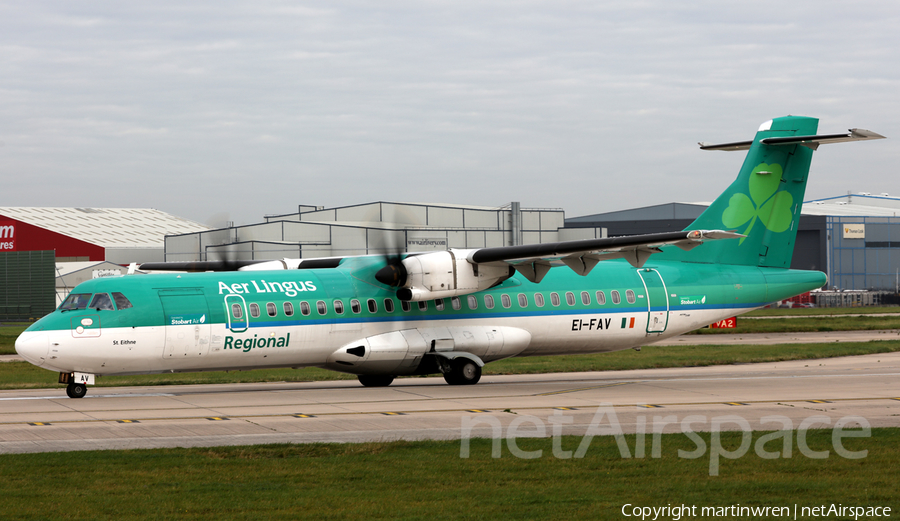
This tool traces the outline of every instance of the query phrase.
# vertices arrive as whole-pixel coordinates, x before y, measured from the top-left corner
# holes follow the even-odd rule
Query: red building
[[[164,260],[165,238],[166,234],[178,234],[191,233],[208,230],[206,226],[152,209],[46,208],[0,207],[0,252],[55,251],[56,262],[79,261],[108,261],[118,264]]]

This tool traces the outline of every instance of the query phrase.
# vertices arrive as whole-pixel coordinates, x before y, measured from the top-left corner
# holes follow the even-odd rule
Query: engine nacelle
[[[471,263],[467,258],[471,250],[452,250],[411,256],[401,261],[407,273],[405,284],[397,291],[398,299],[412,301],[423,301],[469,294],[490,288],[512,276],[516,270],[503,262],[495,265]]]

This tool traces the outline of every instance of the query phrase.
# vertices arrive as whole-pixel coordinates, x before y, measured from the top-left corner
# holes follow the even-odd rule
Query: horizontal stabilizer
[[[766,145],[791,145],[798,144],[816,150],[820,144],[824,144],[879,139],[886,138],[878,133],[863,129],[853,128],[847,133],[839,134],[796,136],[763,138],[760,142]],[[754,141],[747,141],[719,144],[699,143],[701,150],[713,150],[732,151],[749,150]]]

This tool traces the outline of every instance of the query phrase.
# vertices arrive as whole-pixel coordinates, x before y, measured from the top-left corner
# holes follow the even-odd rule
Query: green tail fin
[[[738,177],[686,230],[733,230],[747,236],[740,239],[712,241],[687,252],[669,249],[663,254],[666,258],[688,261],[789,268],[794,247],[798,221],[805,192],[810,164],[814,148],[800,144],[762,144],[763,139],[815,135],[819,119],[790,116],[775,119],[762,125],[752,142]],[[730,144],[730,150],[743,149],[748,143]],[[729,145],[723,145],[716,148],[728,149]]]

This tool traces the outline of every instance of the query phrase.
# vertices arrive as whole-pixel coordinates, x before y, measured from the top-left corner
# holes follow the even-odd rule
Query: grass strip
[[[805,308],[768,308],[755,310],[747,314],[747,316],[805,316],[826,315],[831,316],[836,315],[859,314],[871,314],[900,313],[900,306],[862,306],[858,307]]]
[[[554,458],[551,438],[517,440],[520,451],[543,451],[538,459],[513,458],[504,439],[501,458],[491,458],[491,439],[472,439],[469,458],[460,458],[461,441],[433,441],[348,444],[319,444],[53,453],[0,456],[0,518],[25,520],[162,519],[197,520],[250,519],[288,520],[389,519],[621,519],[623,505],[642,506],[693,505],[701,507],[827,505],[892,507],[892,515],[899,510],[897,479],[900,463],[900,429],[876,428],[869,437],[843,439],[844,449],[869,452],[863,459],[845,459],[836,455],[830,430],[810,430],[805,435],[810,450],[831,452],[827,459],[812,459],[802,455],[793,432],[791,458],[762,459],[752,448],[764,433],[753,433],[750,452],[736,459],[719,459],[719,476],[709,476],[709,450],[696,459],[679,458],[678,451],[694,451],[699,446],[683,434],[662,435],[660,457],[651,458],[651,436],[646,436],[644,458],[623,458],[613,437],[594,437],[583,458]],[[721,447],[734,452],[741,444],[742,432],[721,433]],[[562,437],[561,449],[576,450],[582,437]],[[767,451],[782,451],[781,437],[764,444]],[[630,435],[624,439],[633,454],[637,437]],[[707,448],[712,446],[709,433],[699,433]]]
[[[3,324],[0,328],[0,355],[7,354],[15,354],[15,339],[27,328],[29,324]]]
[[[484,369],[485,375],[510,374],[535,374],[559,372],[605,371],[770,362],[850,356],[900,351],[900,340],[851,343],[837,343],[770,345],[752,345],[644,346],[641,351],[627,350],[599,354],[512,358],[487,364]],[[262,369],[249,371],[209,372],[97,377],[97,386],[126,386],[318,381],[329,380],[355,380],[356,376],[315,368],[297,369]],[[59,387],[57,374],[24,362],[0,363],[0,389],[47,388]]]

